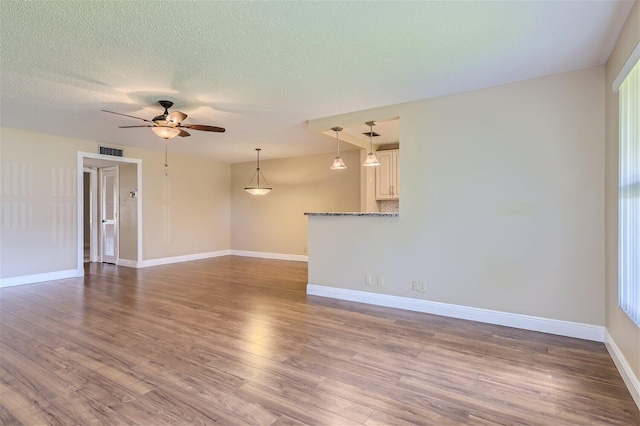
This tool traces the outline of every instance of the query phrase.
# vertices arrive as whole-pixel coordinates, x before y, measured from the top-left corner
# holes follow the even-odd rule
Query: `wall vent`
[[[103,146],[99,146],[99,153],[103,155],[107,155],[114,156],[123,157],[124,151],[123,153],[123,149],[109,147]]]

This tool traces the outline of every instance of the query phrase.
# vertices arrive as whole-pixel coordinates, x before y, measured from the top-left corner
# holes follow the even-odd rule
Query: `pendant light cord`
[[[371,122],[370,127],[370,153],[373,153],[373,129],[373,122]]]
[[[257,173],[257,181],[258,189],[260,186],[260,165],[259,161],[260,161],[259,157],[260,149],[257,149]]]

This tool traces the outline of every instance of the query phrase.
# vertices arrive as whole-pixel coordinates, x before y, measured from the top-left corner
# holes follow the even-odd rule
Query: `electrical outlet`
[[[382,276],[377,276],[377,286],[382,287],[384,287],[384,277]]]
[[[365,275],[365,285],[371,286],[372,284],[372,276],[370,275]]]
[[[412,291],[417,292],[418,290],[418,282],[416,281],[412,281],[411,283],[412,287]]]
[[[307,248],[305,245],[303,248],[303,254],[307,254],[308,249]]]
[[[422,281],[418,281],[416,280],[411,282],[412,287],[412,291],[417,292],[426,292],[426,283]]]

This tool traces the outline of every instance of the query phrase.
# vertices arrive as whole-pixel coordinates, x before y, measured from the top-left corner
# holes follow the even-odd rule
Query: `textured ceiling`
[[[225,134],[192,131],[192,137],[170,139],[169,151],[230,162],[253,161],[255,147],[263,148],[262,159],[333,151],[335,138],[307,131],[305,120],[431,97],[604,64],[631,7],[632,1],[610,1],[416,2],[302,2],[0,1],[0,125],[97,141],[101,143],[161,150],[165,144],[148,129],[117,129],[119,125],[143,124],[127,118],[103,113],[102,108],[150,119],[161,112],[157,100],[172,99],[176,108],[190,115],[186,122],[226,127]]]

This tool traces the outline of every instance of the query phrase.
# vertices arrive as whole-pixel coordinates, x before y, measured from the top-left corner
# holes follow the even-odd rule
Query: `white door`
[[[116,165],[115,167],[100,168],[101,176],[101,261],[104,263],[110,263],[117,264],[118,254],[118,169]]]

